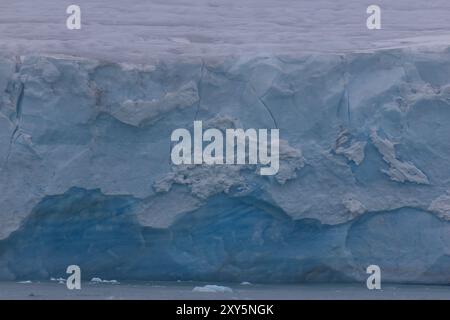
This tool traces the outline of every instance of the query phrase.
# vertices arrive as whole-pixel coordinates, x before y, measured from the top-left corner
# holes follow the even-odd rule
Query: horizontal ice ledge
[[[450,157],[450,50],[394,49],[368,53],[291,55],[256,57],[161,60],[152,64],[119,64],[102,61],[58,56],[7,56],[0,59],[0,176],[0,279],[45,278],[62,276],[67,265],[77,262],[88,275],[117,279],[272,281],[359,281],[365,277],[365,266],[379,264],[387,281],[398,282],[448,283],[450,279],[450,172],[448,168]],[[273,177],[260,177],[252,166],[172,166],[170,160],[170,133],[176,128],[189,128],[196,119],[213,128],[280,128],[280,171]]]

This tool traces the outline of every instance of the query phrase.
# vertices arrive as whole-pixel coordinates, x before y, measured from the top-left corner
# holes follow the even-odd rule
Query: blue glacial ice
[[[84,277],[123,280],[173,280],[277,282],[339,282],[366,281],[366,266],[374,264],[381,266],[383,282],[450,284],[450,50],[391,49],[365,53],[197,59],[159,61],[153,64],[135,65],[50,55],[2,56],[0,65],[0,280],[46,279],[64,276],[67,265],[79,264]],[[205,126],[220,128],[280,128],[280,170],[274,177],[260,176],[252,166],[172,166],[170,159],[170,133],[177,128],[191,128],[194,120],[202,120]]]

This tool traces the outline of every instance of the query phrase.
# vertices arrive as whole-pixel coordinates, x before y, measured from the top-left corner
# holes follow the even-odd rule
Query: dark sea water
[[[124,299],[148,299],[152,300],[203,299],[209,300],[220,299],[240,300],[253,299],[285,299],[289,300],[320,299],[441,299],[450,300],[450,286],[402,285],[383,285],[381,290],[368,290],[364,284],[312,285],[270,285],[248,284],[213,284],[231,288],[233,292],[198,292],[192,289],[207,285],[207,283],[189,282],[136,282],[113,284],[85,282],[80,290],[67,290],[65,283],[51,282],[26,282],[22,283],[12,282],[0,282],[0,299],[29,299],[34,300],[57,299],[107,300]]]

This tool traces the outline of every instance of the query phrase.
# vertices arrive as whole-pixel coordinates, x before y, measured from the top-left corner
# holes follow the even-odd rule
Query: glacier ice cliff
[[[165,280],[187,280],[273,282],[326,281],[365,281],[367,265],[380,265],[383,282],[450,284],[450,50],[393,49],[359,53],[337,54],[274,55],[256,57],[161,60],[152,64],[134,65],[54,55],[1,56],[0,63],[0,280],[41,279],[64,276],[67,265],[78,264],[85,278]],[[177,128],[191,128],[194,120],[202,120],[207,128],[278,128],[280,132],[280,170],[276,176],[259,176],[256,166],[172,166],[170,159],[170,133]]]

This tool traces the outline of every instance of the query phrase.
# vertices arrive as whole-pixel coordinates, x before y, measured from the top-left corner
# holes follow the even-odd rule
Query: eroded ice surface
[[[0,279],[21,280],[64,277],[67,264],[79,264],[86,278],[114,279],[279,282],[316,281],[365,281],[367,265],[376,264],[382,268],[384,281],[449,284],[450,278],[450,226],[449,222],[450,158],[450,50],[394,49],[368,53],[334,54],[277,55],[268,57],[208,58],[160,62],[143,66],[123,65],[95,60],[39,55],[12,56],[5,54],[0,60]],[[212,127],[280,128],[280,173],[273,177],[261,177],[253,166],[173,167],[170,161],[170,133],[177,128],[191,128],[195,118]]]

